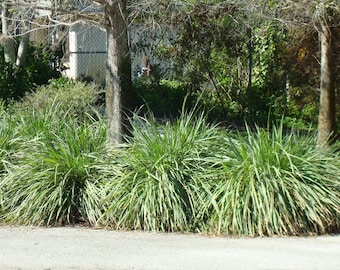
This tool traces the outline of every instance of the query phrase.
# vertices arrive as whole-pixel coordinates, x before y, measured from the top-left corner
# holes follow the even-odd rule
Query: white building
[[[89,77],[100,83],[105,82],[105,68],[107,56],[106,39],[106,32],[98,27],[93,25],[93,26],[78,24],[76,24],[69,28],[69,68],[66,72],[66,75],[72,78],[77,79]]]

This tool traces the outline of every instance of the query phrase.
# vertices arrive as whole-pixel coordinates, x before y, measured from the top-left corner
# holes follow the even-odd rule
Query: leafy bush
[[[34,84],[29,80],[28,75],[24,69],[16,67],[9,63],[5,63],[5,62],[0,60],[0,87],[1,91],[0,98],[4,100],[8,100],[13,99],[17,100],[21,98],[24,94],[32,89]]]
[[[137,102],[136,106],[139,107],[145,104],[153,114],[157,117],[164,117],[168,118],[175,117],[179,115],[181,111],[181,107],[185,99],[187,92],[185,86],[175,81],[159,80],[161,81],[156,80],[154,81],[148,77],[144,76],[142,78],[134,82],[134,89],[136,96],[140,98]]]
[[[29,46],[27,55],[26,66],[24,67],[18,67],[10,63],[6,63],[4,57],[3,49],[0,45],[0,98],[6,100],[15,99],[13,100],[18,100],[23,97],[25,93],[33,91],[36,86],[46,84],[50,78],[58,78],[61,74],[50,65],[53,58],[52,52],[36,46]]]
[[[195,118],[193,114],[188,114],[182,114],[180,118],[172,124],[168,123],[164,126],[159,126],[154,122],[138,117],[137,116],[132,124],[134,137],[128,138],[128,144],[120,155],[123,164],[119,174],[108,185],[109,194],[107,199],[109,203],[108,210],[101,219],[101,223],[124,229],[137,229],[157,231],[186,231],[192,229],[195,223],[196,210],[201,201],[201,194],[204,190],[204,184],[205,175],[199,159],[208,154],[216,136],[216,130],[206,124],[203,116]]]
[[[28,74],[30,79],[35,86],[39,86],[47,84],[51,79],[56,79],[62,76],[60,72],[62,68],[61,59],[63,56],[63,49],[61,49],[59,45],[50,47],[42,45],[38,45],[32,42],[29,46],[27,55],[26,60],[26,65],[25,69]]]
[[[205,206],[210,205],[204,210],[209,212],[209,220],[206,226],[207,230],[219,233],[245,235],[297,235],[303,233],[320,233],[331,232],[340,228],[340,172],[339,156],[331,152],[321,152],[315,146],[315,136],[301,136],[293,131],[285,135],[281,125],[270,132],[258,128],[254,131],[247,129],[246,134],[240,134],[237,138],[227,137],[215,164],[216,168],[216,177],[212,184],[212,198]]]
[[[93,114],[94,112],[93,106],[98,99],[100,92],[97,86],[93,84],[87,84],[82,82],[76,81],[62,77],[62,78],[50,80],[48,85],[39,87],[35,92],[30,94],[25,97],[19,107],[30,110],[43,111],[54,106],[52,104],[58,104],[58,113],[61,115],[69,115],[78,119],[82,119],[85,114]]]
[[[88,222],[93,225],[101,214],[101,191],[99,182],[102,177],[100,171],[106,156],[105,146],[106,136],[106,128],[102,120],[94,121],[87,120],[81,123],[69,117],[59,118],[58,113],[53,114],[51,110],[23,116],[19,119],[21,128],[20,133],[23,139],[19,150],[15,154],[16,160],[7,165],[7,172],[0,181],[0,191],[2,199],[3,216],[4,222],[26,224],[41,224],[52,225],[61,223]],[[24,128],[28,123],[32,124],[28,130]]]

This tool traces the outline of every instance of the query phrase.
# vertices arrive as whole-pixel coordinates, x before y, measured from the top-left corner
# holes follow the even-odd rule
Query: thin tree
[[[124,125],[127,125],[127,117],[131,102],[131,63],[127,29],[128,25],[127,20],[127,0],[107,0],[103,1],[99,0],[97,2],[101,4],[104,8],[107,39],[107,52],[106,75],[106,113],[108,124],[108,139],[111,144],[119,144],[122,140]]]
[[[5,61],[14,64],[19,67],[25,66],[28,45],[29,43],[30,29],[30,25],[29,21],[33,19],[32,18],[31,8],[27,6],[20,11],[16,13],[16,18],[13,19],[11,14],[8,9],[8,2],[1,2],[1,18],[2,32],[0,38],[0,42],[3,46],[4,50],[4,55]],[[16,41],[14,40],[14,36],[20,36],[20,41],[18,46],[16,46]]]
[[[336,41],[336,28],[339,27],[339,12],[339,1],[336,6],[332,5],[322,5],[320,8],[321,15],[320,13],[318,20],[319,23],[318,30],[320,36],[321,50],[321,65],[320,88],[320,105],[318,123],[318,136],[317,143],[320,145],[330,142],[336,137],[337,130],[336,125],[336,104],[335,83],[336,65],[335,61],[336,57],[335,45]]]

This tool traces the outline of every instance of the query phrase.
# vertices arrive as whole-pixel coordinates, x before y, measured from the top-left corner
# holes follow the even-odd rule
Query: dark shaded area
[[[58,49],[54,50],[49,49],[39,46],[30,45],[26,57],[26,67],[18,67],[10,63],[6,63],[4,57],[3,48],[0,46],[0,98],[4,100],[18,100],[23,97],[26,93],[34,91],[37,86],[47,84],[50,79],[61,77],[60,68],[60,60],[62,56]]]

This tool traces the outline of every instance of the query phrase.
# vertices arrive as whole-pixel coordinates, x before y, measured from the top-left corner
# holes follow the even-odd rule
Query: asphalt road
[[[237,269],[266,270],[272,269],[283,270],[293,269],[314,270],[322,269],[329,270],[340,270],[340,236],[265,238],[234,238],[212,237],[197,235],[163,234],[140,232],[124,232],[65,227],[61,228],[0,227],[0,270],[27,269],[38,270],[63,270],[67,269],[78,270],[189,270]]]

